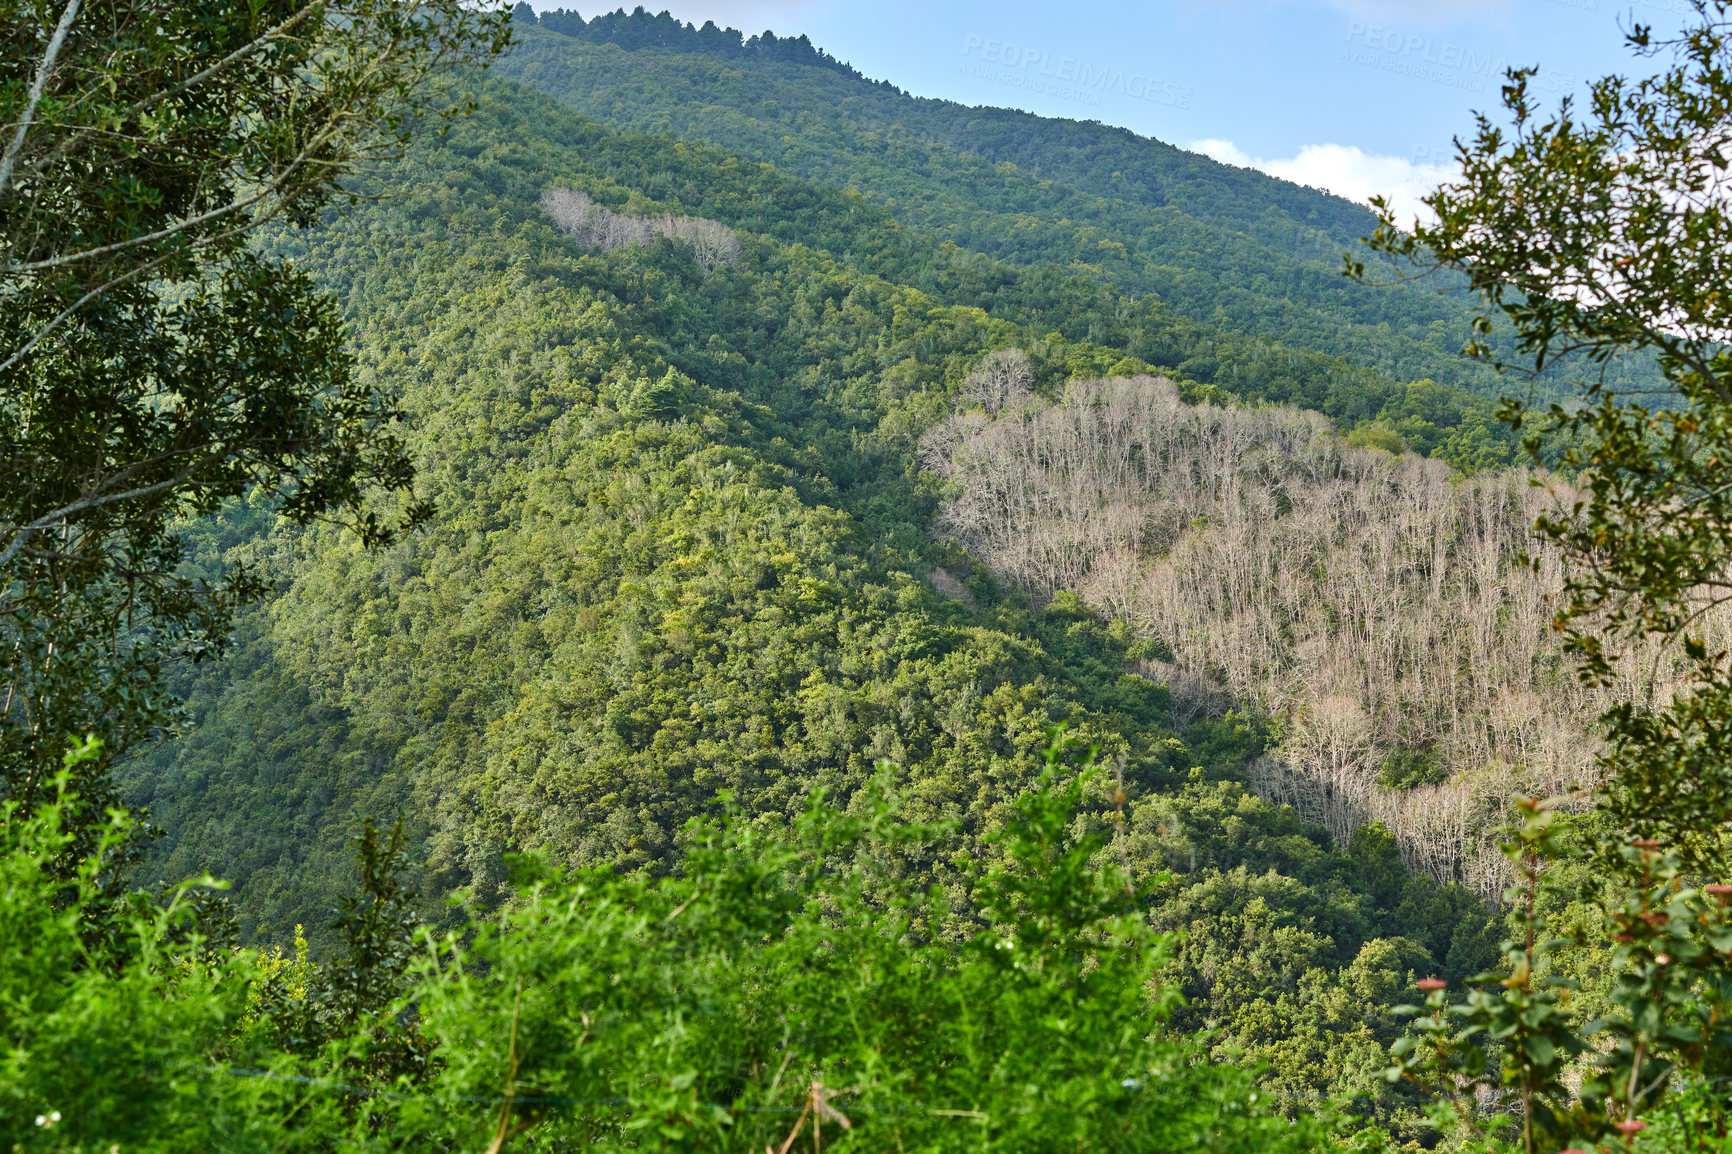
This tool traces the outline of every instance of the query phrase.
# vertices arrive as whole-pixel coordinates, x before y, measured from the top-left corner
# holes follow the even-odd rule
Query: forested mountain
[[[1555,371],[1524,406],[1486,366],[1454,355],[1471,314],[1422,284],[1377,288],[1335,264],[1370,221],[1360,208],[1109,128],[912,98],[809,43],[622,11],[594,18],[454,0],[142,0],[20,14],[0,68],[0,225],[6,462],[0,469],[0,983],[0,1143],[18,1151],[710,1150],[916,1151],[1721,1150],[1732,1127],[1732,672],[1728,258],[1732,210],[1704,195],[1727,165],[1715,135],[1732,105],[1732,30],[1709,11],[1659,80],[1602,81],[1584,119],[1536,120],[1518,73],[1504,93],[1513,135],[1483,131],[1429,223],[1366,242],[1396,264],[1455,270],[1530,350],[1565,345],[1606,369],[1575,398]]]
[[[732,30],[698,29],[640,9],[585,19],[570,11],[535,14],[519,5],[519,42],[498,68],[614,128],[694,139],[832,186],[853,188],[912,228],[1021,266],[1047,263],[1115,285],[1129,295],[1156,298],[1180,316],[1349,358],[1404,380],[1428,379],[1495,398],[1512,385],[1458,354],[1470,335],[1466,298],[1446,277],[1379,289],[1342,278],[1342,255],[1376,226],[1370,210],[1337,197],[1232,166],[1108,125],[912,96],[841,65],[801,39],[745,40]],[[1612,364],[1611,377],[1652,380],[1652,366]],[[1547,388],[1566,388],[1567,372],[1549,376]]]
[[[1353,1088],[1394,1119],[1404,1099],[1375,1076],[1394,1026],[1387,1009],[1415,969],[1465,975],[1487,961],[1496,936],[1486,906],[1461,887],[1407,874],[1394,840],[1370,827],[1343,842],[1247,789],[1249,767],[1271,740],[1263,715],[1231,705],[1177,712],[1136,634],[1066,595],[1027,597],[934,530],[950,484],[921,464],[921,435],[955,409],[967,380],[995,350],[1023,349],[1033,389],[1057,397],[1067,380],[1142,374],[1212,341],[1219,383],[1261,374],[1372,418],[1431,390],[1438,426],[1405,409],[1411,431],[1472,453],[1510,454],[1482,403],[1431,385],[1414,390],[1338,360],[1220,334],[1082,279],[1004,265],[921,237],[857,198],[691,144],[607,132],[521,87],[501,84],[441,148],[423,147],[382,179],[394,194],[310,234],[280,234],[274,242],[343,300],[366,374],[402,389],[424,495],[438,512],[426,533],[372,552],[341,531],[294,531],[249,504],[190,528],[202,562],[259,565],[282,592],[245,622],[233,656],[179,673],[195,724],[187,737],[126,768],[129,793],[163,829],[145,876],[178,877],[206,868],[235,880],[233,903],[246,931],[279,941],[299,922],[318,940],[351,870],[345,840],[361,815],[402,816],[419,850],[412,869],[430,903],[457,889],[486,904],[499,898],[504,854],[537,848],[569,862],[667,868],[686,817],[713,810],[723,789],[758,822],[785,824],[814,785],[848,798],[882,757],[900,763],[918,816],[955,818],[958,840],[929,863],[939,884],[956,886],[950,852],[977,853],[1034,767],[1049,725],[1064,721],[1120,764],[1129,825],[1119,851],[1145,886],[1157,924],[1188,931],[1176,972],[1197,1021],[1217,1021],[1221,1054],[1252,1045],[1288,1095]],[[683,239],[735,231],[708,262]],[[1191,398],[1230,396],[1220,384],[1184,379]],[[1241,968],[1282,975],[1274,981],[1228,979]]]
[[[1441,462],[1346,444],[1314,412],[1184,404],[1170,381],[1071,381],[1055,405],[1033,397],[992,414],[973,407],[934,426],[925,437],[926,461],[954,485],[937,522],[998,574],[1039,597],[1073,590],[1160,653],[1144,670],[1193,711],[1225,693],[1286,719],[1282,739],[1250,772],[1256,790],[1326,824],[1339,841],[1374,819],[1394,832],[1409,868],[1468,883],[1493,900],[1506,883],[1506,865],[1496,847],[1511,789],[1563,796],[1592,783],[1595,745],[1586,722],[1610,700],[1568,675],[1548,625],[1559,578],[1556,556],[1536,549],[1530,529],[1536,515],[1575,498],[1555,477],[1549,494],[1529,472],[1511,469],[1452,479]],[[1610,692],[1637,696],[1639,674]]]

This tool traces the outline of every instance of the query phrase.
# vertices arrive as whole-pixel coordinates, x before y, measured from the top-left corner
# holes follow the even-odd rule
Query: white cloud
[[[1368,154],[1357,147],[1335,144],[1305,145],[1292,158],[1267,160],[1248,155],[1230,140],[1209,139],[1193,142],[1189,148],[1226,164],[1257,169],[1275,177],[1322,190],[1365,204],[1375,195],[1387,196],[1399,222],[1406,223],[1429,214],[1420,198],[1459,173],[1454,165],[1414,161],[1397,157]]]

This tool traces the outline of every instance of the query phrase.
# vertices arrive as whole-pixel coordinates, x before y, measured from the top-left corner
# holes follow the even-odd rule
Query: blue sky
[[[1635,20],[1673,31],[1687,15],[1685,0],[1143,0],[1047,0],[1043,3],[915,0],[666,0],[649,6],[701,24],[705,18],[745,30],[809,35],[816,44],[872,77],[886,79],[914,94],[1100,121],[1361,200],[1380,190],[1415,208],[1418,192],[1446,174],[1451,137],[1470,130],[1472,110],[1497,107],[1501,72],[1507,64],[1539,65],[1541,90],[1555,97],[1609,71],[1640,69],[1625,48],[1621,30]],[[536,0],[537,8],[576,7],[588,16],[602,9],[579,0]]]

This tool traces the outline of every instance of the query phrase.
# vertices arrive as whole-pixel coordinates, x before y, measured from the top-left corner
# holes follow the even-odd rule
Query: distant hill
[[[735,28],[722,29],[709,20],[700,29],[689,22],[682,23],[666,11],[651,17],[641,6],[629,15],[622,9],[587,20],[575,11],[555,10],[538,16],[528,4],[519,4],[513,17],[520,23],[537,24],[550,31],[594,43],[612,43],[629,49],[656,48],[706,55],[727,60],[773,61],[828,68],[860,80],[866,79],[860,72],[813,45],[805,35],[778,38],[771,30],[748,38]],[[886,81],[876,81],[876,85],[898,91]]]
[[[1253,1051],[1271,1093],[1296,1102],[1370,1086],[1379,1119],[1412,1107],[1381,1075],[1395,1028],[1389,1010],[1410,969],[1465,978],[1495,958],[1493,911],[1431,859],[1416,862],[1409,830],[1322,823],[1253,789],[1288,746],[1281,700],[1212,655],[1247,634],[1237,602],[1176,627],[1090,607],[1116,569],[1091,555],[1083,581],[1032,582],[953,515],[983,489],[946,431],[1015,423],[1018,411],[1061,413],[1070,382],[1161,376],[1170,411],[1304,429],[1320,460],[1446,479],[1510,461],[1513,437],[1479,397],[1433,384],[1409,384],[1329,355],[1192,319],[1046,262],[1018,266],[944,243],[856,193],[692,142],[614,131],[517,82],[488,82],[475,114],[377,175],[381,194],[313,231],[281,229],[262,239],[332,291],[350,324],[359,371],[400,393],[419,491],[436,510],[426,530],[371,552],[331,525],[299,530],[247,501],[184,527],[198,572],[246,562],[276,591],[244,619],[230,656],[167,671],[188,709],[188,733],[121,768],[125,793],[162,829],[136,879],[167,882],[208,870],[227,879],[242,934],[285,945],[299,924],[319,952],[354,869],[346,841],[362,817],[402,821],[413,848],[409,877],[436,918],[452,896],[497,903],[515,852],[541,849],[564,863],[664,870],[678,865],[688,819],[734,804],[767,829],[791,822],[817,786],[846,802],[885,758],[899,762],[912,816],[954,823],[930,862],[960,911],[969,898],[954,855],[990,859],[1012,800],[1033,778],[1053,724],[1103,748],[1123,798],[1122,854],[1153,924],[1186,931],[1168,974],[1188,1000],[1170,1021],[1225,1061]],[[1326,517],[1327,485],[1296,483],[1292,465],[1260,451],[1232,452],[1241,469],[1210,467],[1149,530],[1180,526],[1187,549],[1229,578],[1279,553],[1293,597],[1265,622],[1275,659],[1322,642],[1351,651],[1357,619],[1317,612],[1316,572],[1346,569],[1342,550],[1301,553],[1286,543]],[[1036,496],[1083,530],[1098,522],[1095,488],[1044,483]],[[1328,414],[1198,405],[1253,396],[1284,398]],[[1434,460],[1341,449],[1330,423],[1363,443],[1418,450]],[[1393,713],[1370,739],[1417,765]],[[1101,782],[1085,821],[1118,822]],[[1122,485],[1112,508],[1142,517],[1148,501]],[[1017,540],[1042,545],[1039,519],[1006,521]],[[1249,534],[1266,506],[1274,533]]]
[[[1181,316],[1344,357],[1402,380],[1429,379],[1491,397],[1518,387],[1458,355],[1469,334],[1467,300],[1432,281],[1375,289],[1341,277],[1341,255],[1375,226],[1371,211],[1347,200],[1213,160],[1113,126],[915,97],[864,76],[800,38],[766,39],[708,25],[701,29],[639,10],[589,18],[561,10],[519,23],[519,44],[499,69],[616,128],[697,140],[834,186],[854,188],[905,223],[967,249],[1020,265],[1048,263],[1111,283],[1128,294],[1156,297]]]

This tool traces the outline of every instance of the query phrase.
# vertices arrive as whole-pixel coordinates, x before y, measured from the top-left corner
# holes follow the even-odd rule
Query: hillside
[[[1466,299],[1430,280],[1379,289],[1342,278],[1342,254],[1375,226],[1370,210],[1337,197],[1235,167],[1111,126],[911,96],[840,65],[800,39],[761,45],[729,30],[698,30],[639,10],[584,20],[574,12],[550,12],[531,25],[519,6],[519,43],[498,69],[615,128],[700,141],[832,186],[853,188],[910,227],[1017,265],[1049,264],[1104,281],[1131,295],[1158,299],[1179,316],[1343,357],[1403,380],[1427,379],[1494,398],[1512,386],[1458,353],[1470,334]],[[1612,373],[1649,381],[1652,368],[1613,366]],[[1566,374],[1550,378],[1549,389],[1567,389]]]
[[[621,10],[595,17],[470,0],[83,5],[29,12],[7,44],[12,134],[0,163],[9,301],[0,477],[0,629],[9,652],[0,738],[0,1147],[59,1151],[748,1151],[880,1152],[1272,1154],[1719,1150],[1732,1125],[1732,578],[1731,298],[1732,208],[1704,202],[1732,89],[1732,24],[1705,23],[1675,46],[1629,35],[1640,62],[1676,47],[1671,71],[1599,82],[1593,107],[1541,121],[1518,69],[1503,92],[1510,132],[1487,120],[1411,237],[1379,230],[1372,249],[1454,270],[1528,349],[1572,348],[1597,384],[1457,357],[1462,336],[1508,342],[1441,281],[1367,285],[1351,254],[1363,209],[1105,126],[921,99],[795,38]]]
[[[1065,381],[1154,371],[1138,351],[1195,330],[1092,284],[1012,269],[920,239],[848,197],[708,150],[606,132],[520,88],[502,85],[445,146],[409,157],[393,195],[313,233],[276,239],[345,302],[364,371],[401,388],[434,524],[423,535],[371,554],[337,531],[294,532],[248,505],[190,529],[203,562],[262,565],[282,592],[247,620],[234,657],[180,673],[195,726],[183,740],[127,767],[126,787],[164,829],[144,877],[179,877],[205,868],[234,880],[233,902],[246,934],[280,942],[300,922],[318,942],[351,869],[344,841],[361,815],[402,817],[418,849],[413,871],[431,912],[453,891],[495,901],[506,854],[539,847],[570,863],[668,868],[686,817],[716,810],[720,790],[761,823],[783,824],[819,784],[847,799],[881,756],[901,763],[918,816],[956,819],[958,840],[927,863],[944,885],[952,852],[981,853],[1056,721],[1101,746],[1121,767],[1131,823],[1121,846],[1158,924],[1189,929],[1175,972],[1197,1016],[1222,1023],[1221,1054],[1254,1043],[1272,1064],[1269,1078],[1297,1096],[1361,1086],[1392,1112],[1404,1099],[1374,1077],[1393,1027],[1388,1001],[1415,967],[1471,973],[1496,939],[1483,904],[1460,887],[1406,874],[1393,840],[1369,827],[1343,841],[1246,788],[1270,732],[1257,712],[1180,709],[1144,665],[1135,633],[1066,595],[1031,599],[933,532],[947,483],[919,466],[921,434],[953,410],[969,376],[995,349],[1026,349],[1033,389],[1058,397]],[[608,205],[579,243],[541,205]],[[706,269],[681,235],[712,236],[733,228],[738,247]],[[1316,357],[1337,376],[1405,399],[1403,387]],[[1273,964],[1286,976],[1273,986],[1221,977]],[[777,233],[826,239],[823,252]],[[898,268],[916,287],[869,270]],[[691,187],[675,204],[652,194]]]
[[[1328,827],[1339,840],[1373,819],[1393,830],[1409,868],[1468,883],[1493,900],[1506,882],[1496,837],[1512,790],[1562,796],[1592,783],[1596,748],[1587,724],[1610,700],[1571,677],[1551,633],[1548,597],[1559,586],[1556,558],[1540,552],[1537,572],[1522,562],[1535,516],[1555,499],[1518,470],[1452,479],[1438,462],[1345,444],[1316,413],[1185,405],[1170,382],[1148,379],[1070,383],[1056,405],[1033,398],[992,415],[970,407],[927,433],[928,460],[953,486],[937,523],[1002,577],[1040,597],[1071,589],[1159,651],[1144,671],[1173,691],[1178,708],[1205,710],[1223,696],[1283,718],[1282,738],[1250,771],[1254,788]]]

